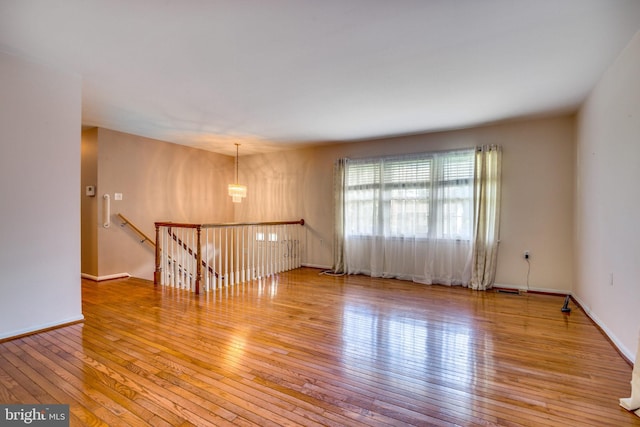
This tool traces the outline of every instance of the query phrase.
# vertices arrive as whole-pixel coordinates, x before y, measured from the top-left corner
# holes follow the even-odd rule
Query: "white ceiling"
[[[83,76],[83,123],[234,155],[234,142],[241,142],[241,154],[270,151],[307,144],[345,141],[467,127],[496,121],[574,111],[640,27],[640,0],[139,0],[0,0],[0,49]]]

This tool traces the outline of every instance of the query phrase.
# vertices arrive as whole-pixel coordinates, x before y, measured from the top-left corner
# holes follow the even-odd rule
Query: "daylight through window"
[[[440,153],[426,153],[408,156],[358,160],[350,160],[346,168],[345,181],[345,236],[350,237],[382,236],[386,237],[458,240],[468,240],[472,239],[474,163],[474,149]]]

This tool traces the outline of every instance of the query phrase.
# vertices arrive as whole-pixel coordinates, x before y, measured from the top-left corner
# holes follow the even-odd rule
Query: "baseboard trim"
[[[33,328],[30,328],[11,332],[6,335],[0,336],[0,343],[21,338],[32,335],[45,332],[52,330],[61,328],[75,324],[83,322],[85,320],[83,315],[78,316],[63,320],[62,322],[54,322],[37,326]]]
[[[302,263],[301,266],[303,267],[307,267],[312,268],[325,270],[332,269],[332,266],[323,265],[306,263]]]
[[[499,284],[495,283],[492,289],[512,290],[520,292],[527,292],[541,294],[555,295],[562,296],[571,295],[571,291],[562,290],[547,288],[528,288],[524,286],[519,286],[507,284]]]
[[[109,275],[101,276],[95,276],[88,274],[84,273],[80,273],[82,278],[98,282],[102,281],[118,279],[131,277],[130,273],[124,273],[118,273]]]
[[[495,284],[493,288],[495,289],[512,290],[520,292],[528,292],[532,293],[556,295],[562,296],[569,295],[574,304],[578,306],[609,341],[614,348],[629,365],[633,367],[635,358],[635,355],[626,348],[617,338],[609,328],[591,311],[589,307],[582,302],[578,297],[571,292],[553,289],[537,288],[531,288],[527,289],[526,287],[502,284]]]
[[[575,295],[570,295],[575,304],[579,306],[584,311],[588,318],[592,321],[611,343],[617,351],[629,365],[633,367],[635,358],[635,355],[626,348],[617,338],[609,328],[593,313],[589,307],[585,304]]]

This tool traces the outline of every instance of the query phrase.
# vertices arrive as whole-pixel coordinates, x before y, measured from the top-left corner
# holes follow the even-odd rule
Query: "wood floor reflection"
[[[511,295],[356,276],[332,277],[318,274],[319,270],[303,268],[220,292],[197,296],[181,291],[154,288],[149,282],[133,279],[97,283],[83,280],[83,306],[86,322],[0,344],[0,403],[70,403],[71,425],[170,425],[345,426],[454,425],[607,426],[640,425],[640,419],[618,406],[618,398],[630,396],[631,368],[577,306],[568,316],[560,312],[562,297],[535,294]]]

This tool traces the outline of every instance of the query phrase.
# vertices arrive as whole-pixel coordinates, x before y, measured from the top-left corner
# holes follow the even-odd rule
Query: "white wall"
[[[580,111],[578,118],[576,221],[576,279],[574,293],[583,306],[631,360],[635,359],[640,321],[640,191],[640,33],[638,33],[594,89]]]
[[[240,181],[248,185],[247,200],[236,208],[236,221],[281,220],[306,219],[307,251],[303,259],[307,265],[331,267],[333,244],[333,166],[336,159],[342,157],[363,157],[462,148],[485,144],[499,144],[503,146],[503,201],[501,223],[501,235],[496,282],[500,285],[525,288],[527,283],[527,265],[523,257],[524,250],[531,250],[530,289],[567,293],[571,292],[573,281],[573,214],[575,142],[575,116],[560,117],[512,122],[462,130],[340,144],[271,154],[242,157],[240,164]]]
[[[80,180],[81,81],[79,77],[67,74],[0,52],[0,211],[0,338],[12,336],[81,319],[80,256],[80,200],[78,196]]]

